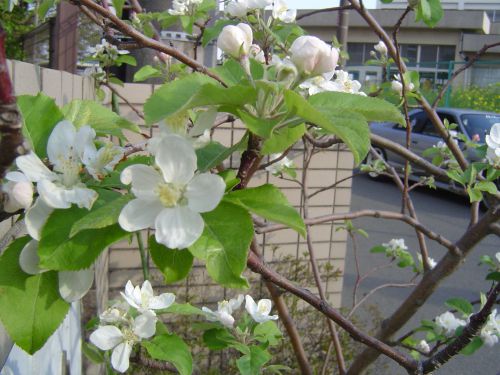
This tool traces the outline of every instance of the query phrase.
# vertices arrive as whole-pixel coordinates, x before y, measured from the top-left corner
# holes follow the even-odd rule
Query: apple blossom
[[[154,227],[156,241],[172,249],[190,247],[201,235],[204,228],[204,221],[199,213],[211,211],[218,205],[225,191],[225,183],[221,177],[210,173],[194,174],[197,167],[197,157],[191,144],[181,136],[175,135],[168,135],[161,140],[155,156],[155,161],[159,171],[153,167],[140,164],[136,164],[125,168],[121,175],[121,182],[127,185],[131,184],[131,191],[136,197],[123,208],[119,216],[119,224],[123,229],[131,232]]]
[[[485,345],[491,347],[499,342],[500,334],[500,315],[497,316],[497,311],[495,308],[490,314],[486,323],[481,330],[480,336]]]
[[[91,47],[87,50],[92,56],[92,58],[102,61],[106,65],[110,64],[119,57],[119,55],[129,54],[129,50],[119,50],[115,45],[111,44],[105,39],[101,39],[101,43],[96,45],[95,47]]]
[[[212,321],[218,321],[228,328],[232,328],[234,324],[234,319],[232,315],[234,311],[240,307],[244,299],[243,295],[238,295],[238,297],[233,299],[218,302],[218,307],[217,311],[213,311],[205,306],[202,307],[202,311],[205,313],[207,320]]]
[[[218,38],[217,45],[221,49],[228,55],[232,56],[233,58],[240,59],[248,56],[253,39],[253,33],[251,27],[244,23],[239,23],[237,26],[229,25],[224,27]]]
[[[173,0],[172,4],[172,8],[167,11],[171,15],[179,15],[177,16],[188,15],[193,14],[196,7],[197,6],[201,4],[203,0]]]
[[[350,79],[348,72],[341,70],[336,70],[335,72],[336,78],[333,82],[334,90],[330,90],[332,91],[342,92],[361,95],[366,97],[366,93],[360,92],[361,85],[359,81]]]
[[[159,135],[152,138],[148,141],[147,146],[148,151],[155,155],[158,150],[161,140],[165,137],[176,134],[182,136],[191,143],[194,149],[204,148],[210,141],[210,129],[203,128],[195,126],[188,131],[187,132],[185,126],[179,127],[172,126],[164,121],[160,121],[158,125],[159,131]],[[216,113],[214,113],[213,119],[204,126],[212,126]],[[206,111],[203,113],[207,113],[210,111]]]
[[[58,277],[59,293],[63,299],[70,303],[81,299],[91,288],[94,278],[94,270],[92,268],[75,271],[58,271]],[[26,273],[33,275],[47,271],[39,266],[40,259],[37,252],[38,250],[38,241],[32,240],[27,243],[20,253],[19,262],[21,269]]]
[[[290,58],[300,72],[306,75],[317,75],[334,71],[337,64],[339,56],[339,52],[338,49],[330,46],[318,38],[313,36],[301,36],[292,43],[290,50]]]
[[[105,325],[100,327],[90,335],[90,342],[102,350],[112,350],[111,359],[111,364],[114,369],[119,372],[125,372],[129,367],[129,360],[134,344],[151,337],[155,334],[156,328],[156,323],[157,319],[154,313],[149,310],[138,316],[128,325],[121,326],[121,329],[113,325]]]
[[[429,353],[430,351],[430,347],[426,340],[422,340],[417,344],[416,348],[422,352],[425,353]]]
[[[279,316],[275,315],[269,315],[271,311],[272,305],[271,300],[267,299],[262,299],[255,303],[254,299],[250,295],[246,295],[245,298],[246,302],[245,307],[246,310],[257,323],[262,323],[266,322],[270,320],[277,320]]]
[[[85,149],[92,147],[96,132],[88,126],[83,126],[77,131],[69,121],[62,121],[57,124],[48,138],[47,150],[48,158],[53,167],[53,171],[49,170],[43,163],[36,154],[32,152],[26,155],[20,156],[16,159],[17,166],[31,182],[37,182],[37,190],[41,198],[48,207],[62,209],[69,208],[73,204],[90,209],[97,198],[97,192],[86,187],[80,180],[80,171],[82,167],[82,157]]]
[[[383,41],[379,41],[374,47],[375,50],[383,56],[387,56],[388,50],[386,45]]]
[[[275,67],[276,71],[277,81],[285,81],[290,83],[294,81],[298,76],[298,72],[297,68],[290,59],[291,58],[286,57],[282,59],[278,55],[273,55],[271,61],[271,65]]]
[[[32,203],[34,191],[32,182],[22,173],[17,171],[13,171],[6,174],[5,178],[7,182],[3,184],[2,189],[6,194],[7,199],[6,200],[3,208],[5,211],[10,213],[15,212],[21,209],[26,209],[30,207]]]
[[[496,123],[491,126],[490,133],[486,135],[485,139],[487,146],[487,152],[486,156],[489,162],[494,166],[500,167],[500,123]]]
[[[87,170],[92,177],[97,180],[103,179],[107,174],[113,170],[116,165],[124,156],[124,149],[109,142],[108,142],[98,150],[93,143],[86,148],[83,153],[82,160]]]
[[[461,326],[465,326],[466,322],[462,320],[455,317],[453,313],[448,311],[435,318],[435,322],[440,328],[444,330],[444,333],[448,336],[453,336],[457,328]]]
[[[400,239],[392,239],[387,243],[382,244],[382,246],[383,246],[390,249],[390,250],[395,251],[399,249],[403,250],[407,250],[408,248],[405,244],[404,239],[402,238]]]
[[[276,175],[280,173],[286,168],[290,168],[294,167],[294,165],[293,161],[289,159],[285,156],[276,162],[266,167],[265,169],[270,172],[274,175]],[[281,157],[281,154],[274,154],[270,155],[270,161],[275,160]]]
[[[402,96],[403,84],[402,86],[401,80],[401,76],[398,74],[394,76],[395,79],[391,81],[391,88],[395,91],[401,96]],[[406,90],[406,92],[410,92],[414,90],[414,84],[411,82],[405,82]]]
[[[249,10],[249,8],[246,0],[236,0],[228,3],[225,8],[225,12],[231,16],[234,17],[245,17]]]
[[[273,18],[278,19],[285,23],[292,23],[294,22],[296,18],[297,10],[295,9],[289,9],[285,1],[283,0],[275,0],[274,3],[272,13]]]
[[[155,297],[151,284],[148,280],[144,281],[142,287],[136,286],[134,287],[129,279],[125,287],[125,293],[120,292],[122,296],[129,305],[135,308],[140,312],[144,312],[148,310],[154,310],[165,309],[172,305],[175,300],[175,295],[171,293],[164,293]]]
[[[250,48],[249,53],[250,57],[251,57],[256,60],[260,63],[265,63],[265,57],[264,53],[260,47],[259,45],[253,44],[252,44]]]

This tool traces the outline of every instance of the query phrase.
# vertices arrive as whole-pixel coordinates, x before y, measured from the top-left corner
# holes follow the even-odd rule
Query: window
[[[365,60],[364,55],[364,44],[362,43],[348,43],[347,50],[347,51],[349,55],[349,64],[352,65],[361,65],[363,64]]]
[[[437,53],[438,47],[435,45],[423,45],[419,48],[421,48],[420,55],[420,67],[435,67],[437,59]]]
[[[401,48],[401,55],[408,60],[408,64],[411,65],[415,65],[417,61],[418,55],[418,45],[402,45]]]
[[[439,52],[438,61],[441,62],[454,61],[455,59],[455,46],[439,46]]]

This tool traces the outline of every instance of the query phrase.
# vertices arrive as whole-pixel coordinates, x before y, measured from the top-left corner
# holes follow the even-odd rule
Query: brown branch
[[[498,46],[500,46],[500,42],[489,44],[485,44],[481,49],[477,51],[475,55],[470,58],[463,66],[455,71],[443,86],[439,92],[438,95],[432,104],[433,109],[437,108],[438,105],[444,94],[454,79],[464,71],[471,67],[483,54],[487,52],[488,49]]]
[[[247,263],[248,267],[254,272],[259,274],[265,279],[297,296],[331,319],[350,334],[353,339],[368,346],[374,350],[387,356],[412,373],[416,370],[417,366],[416,362],[412,359],[392,348],[383,342],[363,332],[331,306],[324,300],[310,292],[309,290],[301,288],[268,267],[254,254],[250,253]]]
[[[335,144],[343,143],[343,141],[339,138],[335,136],[330,136],[318,139],[314,138],[313,136],[306,132],[304,135],[305,139],[309,142],[316,147],[321,148],[327,148]]]
[[[353,178],[364,173],[360,172],[356,172],[351,175],[341,179],[330,185],[319,189],[312,193],[308,196],[309,199],[320,193],[333,188],[340,184],[341,183]]]
[[[67,0],[80,7],[84,6],[94,11],[110,21],[118,30],[134,39],[142,46],[151,48],[157,51],[162,52],[173,57],[197,71],[202,73],[218,81],[224,86],[226,86],[223,80],[216,74],[211,71],[206,67],[173,47],[168,46],[152,38],[146,36],[128,24],[106,9],[91,0]]]
[[[402,328],[407,321],[411,318],[433,293],[443,280],[453,273],[463,262],[463,260],[482,239],[490,233],[490,225],[500,219],[500,206],[496,206],[485,213],[475,225],[471,226],[454,245],[464,255],[460,256],[453,252],[448,252],[439,262],[434,268],[425,274],[419,283],[393,314],[382,322],[381,327],[377,334],[377,338],[383,341],[387,341],[398,331]],[[359,374],[381,354],[372,348],[367,348],[357,356],[348,371],[348,374]]]
[[[320,216],[303,220],[306,225],[315,225],[333,221],[339,221],[350,220],[365,217],[370,217],[402,221],[420,231],[429,238],[437,242],[450,250],[450,252],[460,256],[459,249],[452,242],[441,235],[431,230],[412,217],[398,212],[375,210],[361,210],[355,212]],[[267,233],[288,228],[287,226],[280,224],[275,224],[255,229],[257,233]]]
[[[300,21],[299,20],[316,14],[330,12],[345,10],[353,9],[353,7],[351,6],[335,6],[337,7],[332,7],[328,8],[320,9],[315,10],[299,14],[296,18],[296,21]]]
[[[497,283],[495,287],[490,293],[486,302],[482,309],[477,313],[470,316],[468,324],[464,328],[461,334],[443,349],[427,360],[423,362],[423,367],[424,373],[430,373],[447,362],[469,344],[479,333],[481,329],[486,323],[495,303],[497,297],[500,293],[500,283]]]

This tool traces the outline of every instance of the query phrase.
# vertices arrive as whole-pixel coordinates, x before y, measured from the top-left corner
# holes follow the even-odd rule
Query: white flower
[[[401,97],[402,95],[403,86],[401,82],[401,78],[399,74],[398,74],[394,76],[395,80],[391,81],[391,86],[393,90],[397,92]],[[406,92],[410,92],[414,90],[414,84],[411,82],[405,82],[406,88]]]
[[[422,352],[425,353],[429,353],[430,351],[430,347],[428,343],[424,340],[422,340],[417,344],[416,348]]]
[[[98,150],[93,143],[84,150],[82,160],[87,170],[95,180],[102,180],[108,173],[112,171],[116,165],[124,156],[124,149],[109,142],[108,142]]]
[[[487,158],[490,163],[496,167],[500,167],[500,123],[496,123],[491,126],[490,133],[486,135],[485,139],[487,146]]]
[[[274,3],[272,13],[273,18],[278,19],[285,23],[293,23],[295,20],[297,12],[296,9],[289,9],[285,1],[283,0],[275,0]]]
[[[158,125],[159,131],[160,131],[159,135],[152,138],[148,141],[148,151],[154,154],[159,150],[159,146],[163,138],[172,135],[179,135],[183,137],[193,145],[194,149],[204,148],[210,141],[210,129],[198,128],[195,127],[191,128],[189,132],[187,132],[185,126],[177,127],[170,125],[164,121],[160,121]],[[214,117],[210,124],[210,128],[213,124]],[[205,111],[206,114],[209,111]]]
[[[495,254],[495,258],[498,260],[496,261],[500,263],[500,252],[498,252]]]
[[[388,51],[387,47],[383,41],[379,41],[374,47],[375,50],[383,56],[387,56]]]
[[[244,23],[239,23],[237,26],[229,25],[224,27],[218,38],[217,45],[221,49],[228,55],[232,56],[234,58],[239,59],[245,56],[248,56],[253,39],[253,33],[251,27]]]
[[[325,73],[332,72],[338,63],[339,53],[338,49],[330,46],[318,38],[313,36],[301,36],[292,43],[290,50],[291,60],[300,72],[306,75],[319,75]]]
[[[234,319],[232,315],[234,311],[240,307],[244,299],[243,295],[238,295],[238,297],[233,299],[218,302],[218,307],[217,311],[213,311],[205,306],[202,307],[202,311],[205,313],[206,317],[209,321],[218,321],[228,328],[232,328],[234,324]]]
[[[172,249],[190,247],[201,235],[204,228],[204,221],[199,213],[211,211],[218,205],[225,191],[225,183],[221,177],[210,173],[194,174],[197,167],[197,157],[191,144],[183,138],[177,135],[171,135],[162,138],[155,156],[156,163],[161,173],[151,166],[138,164],[127,167],[121,174],[121,183],[133,185],[131,190],[137,198],[128,203],[122,210],[119,217],[119,223],[123,229],[131,232],[154,227],[156,241]]]
[[[497,311],[495,308],[490,314],[486,323],[482,329],[480,335],[481,339],[487,346],[491,347],[499,342],[500,332],[500,315],[497,317]]]
[[[254,300],[250,295],[246,295],[245,298],[246,302],[245,307],[246,310],[257,323],[262,323],[266,322],[270,320],[277,320],[279,316],[275,315],[269,315],[271,311],[272,305],[271,300],[267,299],[262,299],[256,304]]]
[[[92,54],[92,58],[102,60],[109,62],[116,59],[120,55],[127,54],[130,52],[126,50],[119,50],[115,45],[111,44],[105,39],[101,39],[101,43],[96,45],[95,47],[90,47],[88,50],[89,53]]]
[[[5,179],[8,181],[2,186],[2,189],[6,194],[7,199],[4,204],[3,210],[11,213],[22,209],[26,209],[30,207],[32,203],[34,191],[32,182],[22,173],[17,171],[6,173]]]
[[[443,329],[445,334],[448,336],[453,336],[457,328],[461,326],[465,326],[466,322],[460,319],[458,319],[450,312],[448,311],[438,316],[435,320],[436,324]]]
[[[49,170],[43,163],[36,154],[32,153],[18,157],[16,161],[17,166],[31,182],[37,182],[37,189],[41,199],[50,207],[62,209],[69,208],[73,204],[90,209],[98,196],[97,192],[86,187],[80,180],[80,171],[82,167],[82,158],[84,150],[92,145],[95,137],[95,131],[88,126],[83,126],[77,131],[69,121],[62,121],[56,125],[48,139],[47,152],[49,160],[53,166],[53,171]]]
[[[284,157],[278,161],[266,167],[265,169],[270,172],[274,175],[276,175],[280,173],[286,168],[292,168],[294,165],[293,161],[289,159],[286,156]],[[271,161],[278,159],[282,155],[280,154],[273,154],[269,156]]]
[[[383,243],[382,246],[383,246],[390,249],[391,251],[402,250],[407,250],[408,248],[405,244],[404,239],[402,238],[400,239],[392,239],[388,242],[390,243]]]
[[[155,334],[157,317],[151,311],[147,311],[136,317],[130,326],[124,326],[120,329],[112,325],[106,325],[100,327],[90,335],[90,342],[102,350],[113,350],[111,357],[111,364],[114,369],[119,372],[125,372],[129,367],[129,360],[134,344],[144,339],[150,338]]]
[[[298,69],[291,60],[287,57],[283,59],[276,55],[273,55],[271,61],[271,65],[275,67],[278,81],[293,81],[298,75]]]
[[[423,270],[423,264],[422,255],[419,253],[417,253],[418,262],[419,266],[419,272],[422,272]],[[429,257],[427,257],[430,269],[434,269],[437,264],[437,263],[433,258]]]
[[[329,91],[336,91],[337,87],[331,80],[334,74],[334,71],[330,72],[319,75],[313,77],[306,80],[299,85],[300,89],[307,90],[309,97],[318,93]]]
[[[252,44],[249,51],[249,55],[260,63],[265,63],[265,57],[264,53],[260,47],[259,45],[253,44]]]
[[[350,79],[348,72],[341,70],[335,70],[336,78],[333,82],[335,89],[330,91],[342,92],[361,95],[366,96],[366,94],[360,91],[361,85],[359,81]]]
[[[237,1],[233,1],[229,2],[225,8],[225,12],[229,14],[230,16],[235,17],[245,17],[249,10],[249,8],[246,0],[235,0]]]
[[[431,269],[436,268],[434,267],[438,264],[437,263],[433,258],[429,257],[428,256],[428,261],[430,268]]]
[[[175,299],[175,295],[171,293],[164,293],[158,296],[155,296],[151,285],[148,280],[144,281],[142,287],[138,286],[134,287],[129,279],[125,287],[125,293],[120,292],[122,296],[129,305],[137,309],[138,311],[143,312],[150,310],[166,309],[174,303]]]
[[[94,278],[94,271],[92,267],[90,268],[77,271],[59,271],[58,276],[59,292],[62,298],[70,303],[81,299],[91,288]],[[28,242],[20,253],[19,262],[21,269],[25,272],[32,275],[48,271],[39,267],[40,260],[37,252],[38,250],[38,241],[32,240]]]
[[[99,315],[99,319],[100,323],[111,323],[109,324],[118,323],[127,323],[128,321],[127,311],[122,309],[119,307],[110,307],[103,312]]]

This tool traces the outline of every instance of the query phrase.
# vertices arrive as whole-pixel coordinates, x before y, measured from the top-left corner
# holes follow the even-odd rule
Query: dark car
[[[500,123],[500,115],[496,113],[476,111],[467,109],[444,108],[440,108],[436,111],[442,121],[446,120],[451,124],[456,124],[457,128],[454,131],[465,134],[466,138],[480,144],[485,144],[485,137],[489,132],[493,124]],[[414,109],[409,114],[411,128],[412,126],[411,150],[421,156],[425,150],[439,144],[442,139],[437,133],[432,122],[428,117],[425,111],[421,109]],[[406,146],[406,128],[394,123],[372,123],[370,126],[373,133],[384,137],[403,146]],[[374,147],[384,159],[399,172],[403,170],[406,160],[399,155],[386,149]],[[452,183],[441,181],[435,181],[438,187],[457,192],[463,193],[463,189],[457,187]],[[465,157],[471,162],[478,161],[479,158],[473,149],[465,150]],[[412,177],[417,178],[421,175],[426,175],[424,171],[415,166],[412,166]],[[460,140],[459,145],[464,150],[464,144]]]

